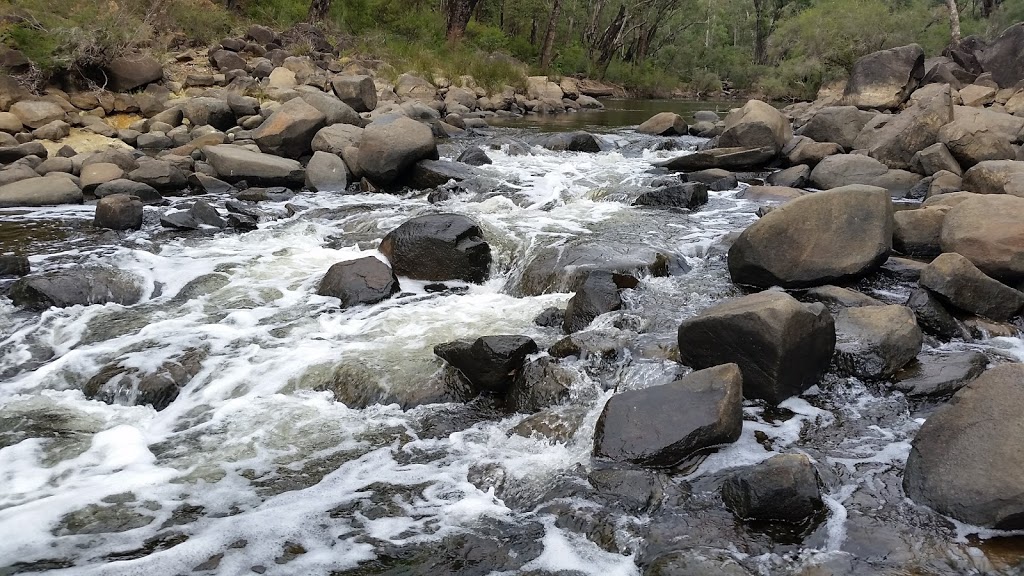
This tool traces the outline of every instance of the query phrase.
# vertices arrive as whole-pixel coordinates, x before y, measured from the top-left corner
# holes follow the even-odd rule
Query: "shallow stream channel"
[[[172,198],[169,207],[148,207],[142,231],[122,234],[92,229],[93,206],[0,210],[0,250],[27,253],[35,272],[100,263],[136,277],[143,290],[142,302],[23,311],[0,296],[0,574],[130,575],[225,574],[364,575],[674,575],[1021,574],[1024,547],[1018,537],[961,526],[907,499],[900,482],[912,438],[939,401],[911,399],[887,385],[829,376],[806,393],[774,407],[746,400],[741,439],[672,469],[646,470],[593,458],[595,423],[613,394],[672,382],[691,370],[677,362],[676,331],[681,321],[741,291],[730,282],[722,239],[755,221],[758,204],[736,197],[745,186],[710,193],[709,203],[694,211],[634,207],[631,202],[665,172],[651,164],[695,149],[701,138],[643,136],[628,126],[591,126],[604,148],[598,153],[555,152],[527,144],[536,125],[491,128],[438,146],[443,160],[480,145],[494,162],[479,169],[483,177],[448,193],[359,194],[303,193],[262,201],[259,229],[244,233],[209,229],[184,233],[160,228],[159,213],[194,203],[195,197]],[[538,361],[565,334],[534,322],[545,309],[566,307],[568,291],[522,297],[528,263],[544,249],[581,245],[612,255],[656,252],[673,257],[666,276],[643,276],[637,287],[622,291],[623,309],[599,317],[579,336],[579,352],[555,363],[568,397],[536,413],[511,413],[484,398],[466,402],[453,392],[457,378],[432,351],[436,344],[497,334],[527,335],[539,344]],[[431,213],[458,213],[480,224],[493,258],[489,280],[481,284],[446,283],[444,290],[402,277],[400,295],[378,304],[340,310],[338,299],[315,294],[322,275],[335,263],[374,255],[383,236],[410,218]],[[785,453],[807,455],[821,475],[824,511],[804,525],[744,523],[723,506],[720,487],[729,470]],[[1024,360],[1023,341],[1006,337],[941,345],[934,353],[977,349],[994,363]],[[183,384],[176,398],[161,410],[137,404],[141,383],[154,374]],[[856,288],[886,303],[905,303],[912,286],[878,275]],[[89,392],[103,371],[120,385]],[[223,214],[228,197],[206,196]]]

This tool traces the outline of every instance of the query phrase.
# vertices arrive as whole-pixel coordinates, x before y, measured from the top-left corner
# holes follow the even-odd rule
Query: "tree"
[[[310,23],[317,23],[323,21],[330,9],[331,0],[311,0],[307,20]]]
[[[955,47],[960,45],[961,41],[961,32],[959,12],[956,2],[956,0],[946,0],[949,12],[950,29],[951,37],[951,44]]]
[[[544,39],[541,57],[541,69],[547,71],[551,63],[553,45],[559,16],[561,8],[562,0],[554,0],[550,18]]]
[[[464,34],[469,21],[480,0],[447,0],[446,14],[446,33],[447,39],[451,42],[456,42],[460,40]]]

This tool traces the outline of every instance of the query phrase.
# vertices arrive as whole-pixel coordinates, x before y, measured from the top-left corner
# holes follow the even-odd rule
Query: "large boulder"
[[[954,119],[953,101],[950,87],[936,84],[925,87],[915,93],[912,105],[895,115],[886,117],[884,122],[872,122],[866,125],[855,142],[855,148],[866,150],[869,156],[878,160],[890,168],[904,170],[911,170],[914,154],[934,144],[939,140],[940,130]]]
[[[988,364],[988,359],[983,353],[975,351],[953,353],[930,353],[921,355],[913,362],[897,373],[892,387],[912,397],[950,395],[978,377],[984,372]]]
[[[915,153],[911,161],[911,170],[915,172],[929,176],[934,175],[943,171],[951,173],[957,176],[963,176],[963,169],[952,155],[944,144],[938,142]]]
[[[893,246],[895,250],[907,256],[925,258],[932,258],[941,253],[940,236],[942,231],[946,213],[948,209],[944,207],[930,207],[912,210],[898,210],[894,215]]]
[[[1019,440],[1024,433],[1024,364],[1015,363],[998,366],[989,370],[955,394],[949,403],[936,410],[923,425],[914,439],[904,472],[903,488],[911,499],[967,524],[1004,530],[1024,529],[1024,477],[1019,472],[1024,466],[1024,451],[1020,450]]]
[[[435,100],[438,88],[423,78],[407,73],[399,76],[395,83],[395,92],[400,98],[419,100],[429,102]]]
[[[295,98],[283,104],[253,132],[252,136],[259,148],[266,153],[296,159],[310,154],[312,138],[326,124],[325,115],[301,98]]]
[[[843,104],[855,106],[862,109],[894,109],[904,103],[918,86],[925,73],[923,48],[916,44],[871,53],[857,60],[845,88],[842,100]]]
[[[102,198],[97,202],[93,226],[117,230],[141,229],[143,222],[143,203],[139,198],[122,194],[113,194]]]
[[[954,120],[962,120],[974,125],[983,126],[990,132],[1001,134],[1010,141],[1018,141],[1024,128],[1024,118],[1009,115],[1004,112],[988,108],[980,108],[961,106],[954,106]]]
[[[357,146],[362,137],[364,128],[348,124],[334,124],[320,129],[314,136],[311,145],[313,152],[325,152],[340,156],[345,149],[352,146]]]
[[[939,133],[939,140],[949,151],[959,164],[965,168],[970,168],[983,161],[1000,160],[1013,160],[1016,156],[1016,150],[1008,138],[996,131],[991,130],[985,125],[963,118],[949,123],[942,127]]]
[[[746,148],[742,147],[722,148],[716,148],[685,154],[668,160],[652,163],[657,167],[686,172],[717,168],[721,169],[742,171],[747,170],[759,170],[778,156],[779,150],[772,145],[760,148]]]
[[[158,160],[146,160],[139,163],[138,168],[128,173],[127,178],[133,181],[148,185],[159,191],[166,192],[179,192],[184,189],[187,183],[187,178],[184,172],[170,162]]]
[[[779,110],[767,103],[757,100],[749,100],[743,107],[730,113],[725,120],[725,128],[719,139],[718,145],[723,148],[762,148],[771,147],[778,153],[793,137],[792,128],[789,121]]]
[[[530,142],[533,144],[554,151],[585,152],[595,153],[601,151],[600,143],[594,135],[584,131],[577,131],[573,132],[558,132],[537,137]]]
[[[914,312],[905,306],[892,305],[852,308],[841,310],[835,317],[836,340],[835,363],[839,373],[867,380],[876,380],[889,378],[911,361],[920,353],[923,342],[923,333],[917,324]]]
[[[416,162],[423,159],[439,159],[437,148],[433,133],[427,125],[403,116],[385,115],[375,120],[365,128],[359,144],[358,161],[359,171],[375,183],[385,185],[394,183],[405,176]]]
[[[773,210],[746,229],[733,244],[728,253],[728,265],[733,282],[763,287],[778,285],[788,288],[798,288],[843,282],[859,278],[876,270],[886,260],[891,249],[893,226],[893,207],[888,193],[882,188],[852,185],[816,193],[794,199]]]
[[[904,170],[891,169],[878,160],[862,154],[843,154],[826,157],[812,170],[810,180],[813,185],[824,190],[855,184],[885,188],[894,197],[902,197],[908,192],[921,180],[921,176]]]
[[[549,81],[548,76],[532,76],[527,78],[527,89],[526,94],[528,99],[533,100],[543,100],[548,99],[560,101],[565,96],[559,84]]]
[[[43,177],[29,178],[0,186],[0,207],[41,206],[67,204],[81,204],[83,200],[83,193],[77,184],[69,178],[57,175]]]
[[[310,87],[300,87],[300,98],[323,114],[325,125],[328,126],[341,123],[345,124],[361,126],[364,122],[357,112],[349,106],[334,96]]]
[[[922,272],[919,284],[934,294],[942,301],[960,309],[998,321],[1008,320],[1017,314],[1024,306],[1024,294],[986,275],[966,258],[956,253],[945,253],[936,258]]]
[[[140,279],[132,274],[118,269],[102,267],[84,267],[82,268],[70,268],[34,275],[26,276],[16,281],[11,287],[9,295],[14,305],[36,310],[43,310],[50,307],[67,307],[71,306],[113,303],[129,305],[139,302],[143,295]]]
[[[856,139],[866,124],[874,118],[875,113],[861,110],[854,106],[828,106],[820,109],[805,123],[795,133],[818,142],[833,142],[838,144],[846,150],[853,150]]]
[[[127,92],[145,86],[150,83],[161,81],[163,77],[163,70],[159,61],[150,55],[142,54],[135,54],[114,58],[105,68],[106,75],[109,81],[108,88],[116,92]]]
[[[641,133],[662,136],[685,136],[688,132],[688,127],[685,121],[677,114],[670,112],[663,112],[655,115],[638,126],[637,131]]]
[[[656,188],[652,190],[644,192],[634,201],[634,205],[664,208],[684,208],[693,210],[707,203],[709,199],[708,192],[708,186],[700,182],[686,182]]]
[[[918,324],[925,333],[935,336],[941,340],[948,341],[958,338],[969,342],[972,338],[968,330],[964,324],[950,313],[942,302],[926,289],[918,288],[912,292],[905,305],[914,312]],[[907,281],[918,281],[920,277],[920,269],[916,277]]]
[[[303,186],[305,178],[304,170],[298,161],[253,151],[239,146],[229,145],[216,145],[202,148],[207,161],[214,168],[218,178],[230,182],[245,181],[251,185],[264,186]]]
[[[22,100],[13,104],[10,108],[10,112],[16,116],[21,122],[25,126],[32,129],[36,129],[57,120],[65,120],[65,110],[59,105],[51,101],[33,100]]]
[[[225,99],[209,97],[198,97],[186,100],[181,109],[183,117],[193,126],[201,126],[208,125],[222,131],[226,131],[235,125],[236,119],[233,111]]]
[[[397,278],[391,268],[375,257],[369,256],[355,260],[337,263],[331,266],[319,284],[317,292],[318,295],[334,297],[340,299],[342,308],[380,302],[399,292],[400,286]]]
[[[348,185],[348,172],[344,161],[336,155],[318,151],[313,154],[306,167],[306,187],[315,192],[344,192]]]
[[[498,335],[479,337],[474,341],[462,340],[436,345],[433,352],[459,371],[477,391],[499,394],[507,393],[524,365],[526,357],[539,351],[536,344],[530,337],[517,335]]]
[[[782,153],[789,164],[794,166],[801,165],[815,166],[825,158],[834,155],[841,154],[845,151],[840,145],[832,142],[817,142],[803,136],[796,136],[783,148]]]
[[[467,217],[454,214],[432,214],[414,218],[407,221],[386,235],[378,248],[387,258],[397,274],[419,280],[439,281],[458,280],[480,284],[488,278],[491,259],[490,247],[484,239],[481,228]]]
[[[783,292],[767,291],[758,294],[727,300],[682,323],[678,330],[678,342],[681,362],[696,369],[700,369],[725,363],[737,363],[743,374],[743,396],[750,399],[757,398],[776,404],[817,384],[829,367],[835,346],[835,331],[832,316],[820,303],[803,304]]]
[[[990,161],[983,161],[964,172],[962,184],[964,190],[981,194],[1007,194],[1024,197],[1024,162],[1009,160],[994,160]]]
[[[940,239],[942,251],[958,253],[968,259],[984,273],[997,279],[1014,282],[1024,281],[1024,198],[1006,195],[972,195],[951,208],[943,220]]]
[[[737,364],[727,364],[691,373],[672,383],[616,394],[607,402],[597,422],[594,443],[594,455],[644,466],[665,467],[676,465],[701,451],[721,444],[735,442],[740,436],[742,429],[742,399],[743,377]]]
[[[450,181],[461,182],[477,176],[477,171],[471,166],[456,161],[434,160],[420,160],[414,166],[408,179],[408,185],[417,189],[427,189],[442,186]]]
[[[754,466],[737,471],[728,477],[722,485],[721,492],[726,507],[740,518],[745,520],[780,521],[800,524],[808,520],[824,508],[820,487],[821,481],[810,459],[804,454],[780,454]]]
[[[1002,88],[1011,88],[1017,86],[1024,78],[1024,62],[1021,58],[1021,54],[1024,54],[1024,23],[1018,23],[1009,27],[978,54],[978,59],[984,70],[992,74],[992,79]]]
[[[672,253],[646,245],[619,242],[615,243],[589,243],[550,247],[540,250],[526,265],[521,276],[509,289],[515,296],[535,296],[547,293],[577,291],[590,273],[597,270],[638,277],[645,275],[660,277],[667,276],[674,272],[686,270],[684,261]]]

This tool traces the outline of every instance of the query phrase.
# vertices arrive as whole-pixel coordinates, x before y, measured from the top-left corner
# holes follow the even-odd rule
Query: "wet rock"
[[[118,230],[141,229],[143,221],[143,203],[136,197],[120,194],[116,194],[102,197],[96,205],[93,226]]]
[[[358,149],[358,171],[377,184],[391,184],[404,177],[417,161],[425,159],[438,159],[436,144],[432,131],[428,126],[403,116],[387,115],[378,118],[364,129]]]
[[[570,391],[577,378],[574,372],[560,365],[550,357],[542,357],[527,363],[517,372],[506,398],[506,408],[511,411],[531,413],[540,411],[554,405],[562,403],[568,399]]]
[[[664,495],[662,485],[663,475],[647,470],[611,469],[592,470],[586,478],[594,488],[599,499],[605,500],[610,504],[635,513],[653,509],[657,507]]]
[[[721,444],[734,442],[739,438],[742,427],[742,393],[743,381],[739,367],[733,363],[694,372],[673,383],[617,394],[606,403],[595,428],[594,456],[658,468],[672,466],[701,451]]]
[[[302,186],[306,177],[300,163],[294,160],[257,152],[233,145],[217,145],[204,148],[203,152],[207,161],[215,170],[219,178],[229,182],[245,181],[254,186]]]
[[[705,184],[698,182],[689,182],[660,187],[643,193],[634,201],[633,206],[647,206],[661,208],[684,208],[692,210],[708,203],[708,188]]]
[[[778,153],[793,137],[791,125],[778,109],[764,102],[757,100],[749,100],[743,107],[730,113],[725,120],[725,129],[719,138],[719,146],[723,148],[773,148]]]
[[[459,155],[456,161],[472,166],[481,166],[494,163],[491,159],[481,147],[473,146],[468,148]]]
[[[321,111],[307,103],[301,98],[295,98],[279,106],[251,135],[262,152],[273,155],[296,159],[310,154],[313,137],[326,124],[326,117]]]
[[[534,318],[534,323],[539,326],[552,328],[557,327],[561,327],[564,321],[565,315],[565,311],[556,307],[550,307],[541,312],[538,316]]]
[[[803,298],[810,301],[825,304],[831,311],[835,312],[843,308],[851,308],[869,306],[878,306],[885,305],[881,301],[856,291],[836,286],[827,285],[810,289],[803,293]]]
[[[189,210],[188,212],[195,221],[201,224],[218,228],[226,228],[226,223],[217,210],[204,200],[197,200]]]
[[[835,345],[835,330],[831,314],[822,304],[802,304],[783,292],[764,292],[727,300],[682,323],[678,331],[678,341],[681,363],[698,369],[735,362],[743,372],[743,397],[758,398],[776,404],[817,384],[829,367]]]
[[[111,195],[119,194],[137,197],[144,204],[150,205],[163,203],[165,200],[161,194],[154,188],[147,184],[126,179],[120,178],[99,184],[92,192],[98,198],[104,198]]]
[[[878,160],[890,168],[901,170],[910,170],[913,166],[913,158],[916,152],[934,144],[940,139],[941,129],[955,118],[951,89],[944,85],[930,85],[915,92],[911,100],[912,104],[904,110],[893,116],[880,117],[865,126],[854,145],[858,149],[866,150],[869,156]]]
[[[944,253],[934,260],[921,272],[920,285],[927,289],[943,302],[960,309],[998,321],[1006,320],[1016,315],[1024,305],[1024,294],[984,274],[966,258],[956,253]]]
[[[1024,528],[1024,478],[1015,472],[1024,466],[1024,456],[1017,441],[1024,426],[1024,388],[1020,384],[1024,377],[1024,365],[1015,363],[998,366],[989,370],[955,394],[950,402],[933,413],[917,433],[905,468],[903,486],[908,496],[916,502],[971,525],[1007,530]]]
[[[682,181],[693,183],[701,183],[706,185],[710,191],[723,191],[736,189],[738,186],[738,180],[736,175],[726,170],[712,168],[686,174],[680,175]]]
[[[967,341],[971,340],[970,334],[962,322],[949,313],[941,302],[927,290],[917,289],[912,292],[906,304],[915,314],[918,324],[926,334],[930,334],[946,341],[958,338]]]
[[[579,429],[587,415],[585,410],[578,408],[571,408],[558,407],[560,408],[543,410],[523,420],[512,429],[509,433],[529,438],[541,438],[553,443],[566,443],[570,441]]]
[[[995,278],[1013,282],[1024,280],[1024,198],[1007,195],[998,194],[994,195],[970,195],[947,212],[941,230],[941,247],[943,251],[958,253],[968,259],[984,273]]]
[[[885,164],[871,157],[859,154],[842,154],[828,157],[821,161],[811,172],[810,181],[815,187],[825,190],[856,184],[886,188],[893,197],[902,197],[921,180],[921,176],[904,170],[891,170]]]
[[[654,559],[642,574],[646,576],[703,576],[707,575],[726,576],[752,576],[751,572],[724,553],[717,557],[705,550],[681,550],[663,554]]]
[[[476,170],[467,164],[455,161],[431,160],[420,160],[413,166],[409,180],[409,184],[414,188],[422,190],[442,186],[451,181],[460,182],[471,178],[477,175]]]
[[[31,129],[38,129],[52,122],[65,119],[66,115],[64,109],[59,105],[53,102],[40,100],[22,100],[11,105],[9,111],[17,117],[23,125]]]
[[[980,162],[964,172],[962,184],[964,190],[981,194],[1010,194],[1016,196],[1024,196],[1024,162],[1009,160],[992,160]]]
[[[160,216],[160,223],[162,227],[184,230],[196,230],[201,228],[201,223],[188,211],[179,211],[165,214]]]
[[[9,276],[23,276],[28,275],[31,271],[30,264],[28,258],[24,256],[6,254],[0,256],[0,277]]]
[[[0,208],[10,207],[60,205],[65,204],[81,204],[83,200],[82,190],[69,178],[57,174],[49,176],[25,179],[0,186]]]
[[[464,216],[452,214],[433,214],[410,219],[384,237],[379,248],[389,261],[397,274],[415,279],[435,281],[460,280],[479,284],[488,278],[491,261],[490,247],[483,238],[482,231],[476,223]]]
[[[770,186],[793,188],[802,188],[808,185],[811,169],[809,166],[801,164],[770,174],[765,182]]]
[[[924,53],[921,47],[915,44],[879,51],[857,59],[843,94],[843,104],[855,106],[862,109],[891,109],[896,108],[906,101],[917,87],[924,76]]]
[[[836,342],[834,362],[839,373],[867,380],[887,379],[912,360],[920,353],[923,342],[923,335],[912,310],[904,306],[892,305],[845,309],[835,315]]]
[[[436,345],[433,352],[462,373],[477,392],[486,392],[504,394],[508,392],[522,369],[527,356],[538,351],[536,343],[530,337],[510,335],[483,336],[473,341],[457,341]]]
[[[988,359],[983,353],[973,351],[950,354],[933,353],[923,354],[895,375],[893,388],[901,391],[910,396],[940,396],[952,394],[982,374],[988,365]]]
[[[83,392],[86,398],[99,400],[109,404],[121,404],[145,406],[151,406],[158,411],[166,408],[178,397],[180,390],[190,382],[202,369],[202,362],[206,356],[205,350],[190,349],[178,356],[161,363],[155,370],[147,371],[134,367],[125,367],[117,363],[110,364],[104,367],[84,385]]]
[[[601,270],[617,274],[637,276],[646,275],[660,277],[689,270],[684,261],[674,254],[645,245],[624,243],[589,243],[543,248],[526,266],[521,278],[516,280],[510,291],[516,296],[534,296],[554,292],[576,292],[591,271]]]
[[[340,157],[326,152],[316,151],[308,162],[306,168],[306,187],[315,192],[344,192],[348,185],[348,171],[344,162]]]
[[[738,171],[749,170],[759,170],[774,159],[778,152],[773,146],[758,148],[745,148],[739,147],[707,149],[684,155],[669,160],[653,163],[654,166],[676,171],[694,171],[715,168]]]
[[[112,268],[96,267],[76,267],[22,277],[11,286],[9,297],[15,305],[35,310],[44,310],[50,307],[68,307],[78,305],[85,305],[115,303],[128,306],[139,302],[143,295],[141,280],[133,274]]]
[[[749,468],[743,469],[729,476],[722,485],[721,493],[727,507],[742,520],[782,521],[800,524],[808,521],[824,508],[820,490],[820,481],[816,469],[807,456],[800,454],[780,454]]]
[[[893,246],[895,250],[908,256],[926,258],[932,258],[941,253],[940,237],[947,209],[946,208],[924,208],[913,210],[902,210],[894,213]]]
[[[584,329],[599,315],[619,309],[623,305],[619,293],[619,288],[631,288],[637,286],[637,281],[633,276],[615,274],[605,271],[597,270],[589,273],[584,281],[570,300],[567,306],[562,327],[564,332],[571,333]]]
[[[655,115],[638,126],[637,131],[644,134],[664,136],[685,136],[688,132],[688,127],[685,121],[677,114],[670,112],[662,112]]]
[[[854,143],[864,126],[875,117],[873,112],[859,110],[856,106],[828,106],[820,109],[804,124],[795,133],[818,142],[831,142],[839,144],[846,150],[854,149]]]
[[[587,132],[579,131],[574,132],[561,132],[544,135],[535,138],[530,142],[534,145],[555,151],[585,152],[592,153],[601,152],[601,147],[599,141],[594,135]]]
[[[107,506],[96,504],[90,504],[62,517],[52,532],[55,536],[98,534],[106,534],[124,532],[146,526],[154,520],[153,516],[140,513],[131,506],[119,503]]]
[[[783,204],[747,228],[733,244],[728,253],[729,270],[735,283],[764,287],[776,285],[788,288],[809,287],[852,280],[873,272],[887,259],[891,247],[893,224],[893,207],[887,191],[877,187],[852,185],[804,196]]]
[[[400,286],[397,278],[391,268],[377,258],[370,256],[351,261],[343,262],[332,265],[320,283],[317,291],[318,295],[334,297],[340,299],[342,308],[366,304],[374,304],[389,298],[400,291]]]

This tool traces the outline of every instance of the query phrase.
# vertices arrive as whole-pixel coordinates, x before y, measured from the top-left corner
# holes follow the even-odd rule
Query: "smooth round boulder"
[[[726,364],[691,373],[672,383],[619,393],[608,400],[596,424],[593,456],[649,467],[671,467],[704,450],[722,444],[736,442],[742,430],[742,399],[743,377],[737,364]]]
[[[821,303],[803,304],[784,292],[768,291],[727,300],[680,324],[678,331],[678,344],[681,362],[698,370],[726,363],[737,363],[743,374],[743,397],[750,399],[763,399],[772,404],[777,404],[817,384],[828,369],[835,349],[835,329],[832,316]]]
[[[360,173],[375,183],[383,185],[393,184],[405,176],[416,162],[423,159],[437,160],[439,158],[433,132],[427,125],[403,116],[386,115],[377,119],[365,127],[359,144],[357,160]]]
[[[663,136],[685,136],[688,132],[688,127],[685,121],[677,114],[670,112],[662,112],[655,115],[638,126],[637,131],[644,134]]]
[[[125,179],[116,179],[99,185],[93,190],[93,194],[98,198],[103,198],[111,195],[120,194],[137,197],[144,204],[160,204],[164,202],[163,196],[154,188],[145,183],[137,182]]]
[[[315,192],[344,192],[348,185],[348,172],[344,161],[336,155],[318,151],[313,154],[306,167],[306,187]]]
[[[1024,198],[1007,195],[969,195],[948,211],[942,222],[940,241],[942,251],[955,252],[965,257],[987,275],[1010,282],[1024,281]]]
[[[874,117],[874,113],[867,111],[863,111],[854,106],[828,106],[820,109],[797,130],[795,134],[807,137],[818,142],[832,142],[838,144],[847,150],[853,149],[854,143],[864,126]]]
[[[480,284],[488,278],[491,261],[490,247],[484,239],[481,228],[473,221],[464,216],[453,214],[432,214],[411,219],[386,235],[378,248],[387,258],[398,275],[420,280],[438,281],[459,280]]]
[[[154,82],[163,80],[163,70],[159,61],[151,55],[137,54],[130,54],[112,59],[104,69],[110,82],[108,89],[117,92],[128,92]]]
[[[831,189],[856,184],[886,188],[893,197],[902,197],[921,180],[921,176],[901,169],[893,170],[877,159],[862,154],[839,154],[825,157],[812,171],[810,177],[811,184],[820,189]]]
[[[886,189],[869,186],[851,185],[796,198],[773,210],[743,231],[728,251],[728,264],[732,279],[735,283],[763,287],[803,288],[852,281],[874,271],[888,258],[891,247],[894,224],[892,202]]]
[[[1024,475],[1019,474],[1024,467],[1024,451],[1020,450],[1019,438],[1024,437],[1024,364],[1012,363],[992,368],[957,392],[950,401],[932,414],[917,433],[904,471],[903,486],[908,496],[914,501],[967,524],[1003,530],[1018,530],[1024,528]]]
[[[391,268],[375,257],[369,256],[355,260],[338,263],[331,266],[319,285],[317,295],[334,297],[340,299],[342,308],[376,303],[384,300],[399,292],[400,286],[397,278]]]
[[[136,230],[141,229],[143,222],[143,204],[138,197],[121,194],[113,194],[102,198],[97,202],[93,225],[100,228],[106,228],[114,230]]]

